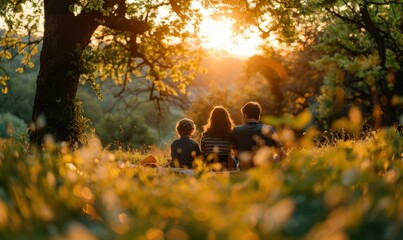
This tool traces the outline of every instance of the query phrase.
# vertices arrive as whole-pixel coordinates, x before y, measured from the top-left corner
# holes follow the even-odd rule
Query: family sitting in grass
[[[276,132],[272,126],[259,122],[262,110],[261,105],[257,102],[249,102],[241,108],[244,124],[235,126],[229,112],[223,106],[215,106],[211,112],[201,135],[200,145],[196,141],[191,138],[195,131],[195,124],[191,119],[185,118],[177,122],[176,129],[179,138],[173,141],[171,145],[171,167],[190,168],[194,167],[195,158],[201,158],[206,166],[211,166],[215,170],[244,170],[267,163],[267,161],[255,161],[254,156],[258,153],[259,149],[266,149],[265,155],[271,159],[265,159],[272,161],[279,161],[284,158],[286,154],[282,144]]]

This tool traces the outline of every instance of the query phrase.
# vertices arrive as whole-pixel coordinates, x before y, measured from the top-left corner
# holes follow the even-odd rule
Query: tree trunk
[[[378,88],[380,88],[380,92],[378,97],[380,100],[382,112],[383,126],[393,126],[398,123],[398,119],[396,106],[393,106],[392,103],[393,92],[387,89],[386,82],[385,80],[381,80],[379,85],[382,85]]]
[[[394,96],[396,96],[400,98],[403,98],[403,63],[400,63],[400,70],[397,71],[395,75],[395,81]],[[402,130],[403,133],[403,105],[401,104],[396,104],[396,106],[394,106],[396,109],[396,115],[398,119],[399,126],[398,126],[400,130]]]
[[[94,21],[89,18],[84,19],[75,16],[69,10],[69,6],[74,3],[74,0],[62,0],[64,1],[44,0],[45,23],[43,45],[40,57],[40,69],[37,81],[37,88],[34,103],[32,118],[35,127],[31,129],[30,138],[31,143],[39,145],[41,144],[45,135],[49,135],[53,136],[56,142],[67,141],[73,143],[79,140],[80,128],[80,114],[75,104],[79,78],[79,64],[81,52],[77,49],[82,49],[86,47],[90,41],[91,36],[97,25]]]
[[[393,96],[393,91],[388,89],[388,82],[385,75],[385,77],[378,80],[378,97],[381,104],[383,124],[383,126],[392,126],[398,122],[398,118],[397,113],[395,106],[393,106],[391,101]],[[385,37],[381,33],[381,31],[376,25],[372,19],[368,10],[367,6],[361,6],[360,11],[365,27],[365,28],[373,38],[377,46],[378,54],[380,60],[380,64],[383,70],[386,72],[389,70],[386,67],[386,48]],[[395,79],[398,81],[400,79]]]

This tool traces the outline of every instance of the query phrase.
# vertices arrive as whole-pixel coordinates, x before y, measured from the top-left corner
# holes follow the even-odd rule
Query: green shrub
[[[27,129],[27,124],[22,120],[10,113],[2,113],[4,114],[0,114],[0,138],[3,138],[18,137],[22,134],[26,135]]]
[[[143,118],[137,117],[126,116],[114,114],[106,114],[99,122],[96,126],[97,131],[95,132],[100,138],[103,144],[109,145],[111,149],[115,149],[121,146],[126,145],[132,148],[140,148],[145,145],[145,146],[150,145],[156,141],[149,128],[145,122]]]

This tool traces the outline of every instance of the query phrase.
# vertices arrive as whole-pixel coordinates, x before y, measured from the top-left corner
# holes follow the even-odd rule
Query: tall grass
[[[193,176],[175,174],[164,168],[151,168],[136,166],[136,162],[147,156],[135,151],[106,151],[96,139],[90,140],[88,145],[75,152],[69,152],[66,147],[47,143],[43,152],[34,152],[17,143],[2,142],[0,153],[0,239],[225,239],[403,239],[403,137],[393,128],[369,134],[361,140],[341,140],[325,146],[296,148],[289,152],[288,158],[278,164],[269,162],[261,167],[233,175],[227,174],[216,174],[201,169]],[[158,158],[159,163],[163,164],[164,159]]]

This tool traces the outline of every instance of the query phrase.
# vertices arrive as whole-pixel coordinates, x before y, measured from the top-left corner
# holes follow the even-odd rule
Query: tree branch
[[[126,0],[117,0],[118,7],[116,11],[117,15],[121,17],[124,17],[127,11],[127,7],[125,1]]]
[[[370,97],[370,94],[369,94],[358,88],[344,81],[343,84],[347,87],[354,91],[359,93],[360,94],[362,95],[360,96],[365,96],[366,98]]]
[[[383,37],[381,36],[380,31],[372,20],[367,8],[365,6],[361,6],[360,8],[360,12],[362,16],[365,26],[365,28],[370,34],[374,39],[377,45],[378,53],[379,57],[381,61],[381,65],[384,69],[385,68],[386,60],[386,52],[385,41]]]
[[[336,12],[327,7],[324,9],[338,18],[345,22],[350,23],[357,26],[359,28],[365,28],[365,24],[364,26],[360,21],[353,19],[351,19]]]
[[[169,0],[171,6],[175,13],[180,17],[182,21],[185,21],[186,20],[186,16],[182,13],[182,9],[180,5],[177,0]]]
[[[366,53],[369,54],[369,52],[367,51],[363,51],[355,50],[342,43],[338,41],[337,44],[339,46],[343,49],[347,50],[350,53],[354,56],[360,56]]]
[[[141,34],[149,30],[149,26],[147,22],[145,21],[134,19],[127,19],[123,17],[117,16],[111,16],[107,17],[103,17],[100,19],[104,21],[105,22],[100,24],[103,25],[109,28],[117,30],[130,32],[134,34]]]

